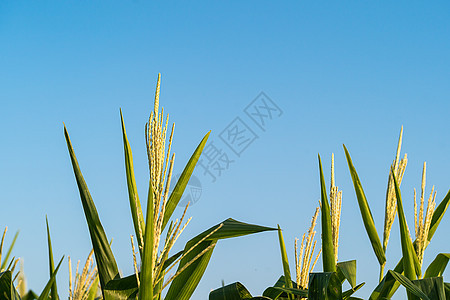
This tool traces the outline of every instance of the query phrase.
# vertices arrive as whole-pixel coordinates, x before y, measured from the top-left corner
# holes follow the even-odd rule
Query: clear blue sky
[[[449,188],[450,151],[448,114],[450,107],[450,4],[445,1],[344,1],[251,1],[150,3],[146,1],[1,1],[0,6],[0,100],[2,116],[0,120],[0,189],[1,197],[0,227],[9,226],[8,244],[16,230],[21,230],[14,254],[24,258],[29,287],[41,291],[48,276],[45,235],[45,214],[49,217],[55,256],[69,255],[75,260],[85,258],[90,249],[90,241],[63,135],[63,121],[67,125],[78,158],[108,236],[114,239],[113,250],[124,275],[133,272],[129,236],[133,231],[127,196],[119,115],[119,107],[123,110],[134,157],[139,190],[146,192],[148,178],[144,139],[144,125],[149,115],[158,72],[162,73],[161,102],[176,124],[174,150],[177,154],[175,170],[179,172],[203,135],[212,129],[211,140],[235,161],[213,183],[199,168],[195,173],[202,184],[202,196],[187,213],[194,218],[177,246],[182,247],[188,238],[229,217],[262,225],[282,227],[293,264],[293,237],[300,237],[307,228],[320,195],[316,153],[321,153],[325,170],[329,169],[331,152],[335,152],[337,185],[344,191],[339,260],[358,259],[358,281],[367,283],[358,295],[365,298],[375,286],[378,274],[377,262],[363,228],[342,147],[343,142],[348,147],[365,189],[380,235],[382,231],[387,174],[394,155],[400,126],[404,125],[404,152],[408,153],[409,161],[402,187],[409,225],[413,226],[412,190],[419,187],[423,160],[428,164],[427,193],[435,184],[440,202]],[[256,296],[276,281],[282,272],[276,233],[265,233],[249,237],[219,242],[206,273],[193,298],[207,300],[208,292],[224,283],[240,281]],[[259,136],[238,156],[223,143],[219,135],[237,116]],[[263,91],[281,110],[263,130],[247,117],[244,110]],[[425,266],[437,253],[450,251],[446,232],[450,231],[450,217],[446,215],[426,253]],[[393,268],[401,254],[397,222],[395,222],[388,252],[388,268]],[[57,278],[61,297],[67,297],[68,271],[66,260]]]

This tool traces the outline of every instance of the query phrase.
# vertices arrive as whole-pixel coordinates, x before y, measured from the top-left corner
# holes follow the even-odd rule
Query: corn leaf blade
[[[193,249],[181,259],[177,272],[183,270],[172,282],[166,295],[165,300],[188,300],[191,296],[198,284],[205,271],[214,249],[213,243],[214,245],[218,240],[223,239],[247,235],[277,229],[244,223],[230,218],[221,223],[222,227],[217,230],[220,225],[220,224],[214,226],[193,238],[187,242],[184,249],[184,254],[202,239],[213,231],[216,230],[213,234],[206,239]],[[189,264],[195,257],[208,248],[211,247],[209,250],[190,264]]]
[[[288,288],[292,288],[292,283],[289,266],[288,258],[287,256],[285,244],[282,232],[280,227],[278,224],[278,235],[280,248],[282,263],[285,281],[285,287]],[[289,298],[292,299],[292,298],[289,294]]]
[[[253,298],[249,291],[240,282],[236,282],[219,288],[210,292],[209,296],[209,300],[240,300],[251,299]]]
[[[443,277],[433,277],[429,278],[426,278],[412,281],[414,285],[416,285],[423,293],[427,295],[429,299],[438,300],[446,300],[444,284]],[[417,297],[415,300],[419,300]]]
[[[47,299],[52,287],[55,280],[56,280],[56,276],[60,266],[64,258],[64,255],[59,262],[55,270],[51,275],[49,280],[38,298],[38,300],[43,300]]]
[[[399,221],[401,240],[402,255],[403,261],[403,267],[405,276],[410,280],[415,280],[419,275],[416,271],[416,267],[414,257],[415,255],[417,259],[417,257],[413,247],[404,213],[401,195],[401,193],[395,174],[391,168],[391,173],[393,177],[396,196],[397,202],[397,210]]]
[[[144,235],[145,224],[136,184],[133,164],[133,160],[132,151],[127,137],[126,130],[123,117],[122,110],[120,110],[121,121],[123,140],[124,148],[125,164],[127,183],[129,198],[130,207],[134,228],[138,243],[139,247],[139,252],[142,258],[142,247],[141,234]]]
[[[369,206],[361,183],[355,168],[353,164],[349,153],[347,149],[344,144],[344,149],[347,161],[351,175],[359,206],[364,225],[372,246],[372,247],[380,265],[383,265],[386,261],[386,257],[380,240],[377,232],[371,211]]]
[[[326,190],[325,183],[320,155],[318,155],[320,177],[321,193],[321,215],[322,237],[322,252],[323,268],[324,272],[335,272],[336,270],[335,258],[333,242],[332,234],[330,206],[329,203]]]
[[[12,280],[12,276],[11,271],[7,270],[8,271],[1,272],[0,275],[0,298],[6,300],[20,300],[20,298],[15,288],[14,287]]]
[[[432,219],[430,224],[430,228],[428,234],[428,241],[432,241],[431,240],[436,230],[446,211],[450,203],[450,189],[444,198],[436,208],[433,214]]]
[[[152,184],[153,183],[149,182],[149,187],[147,207],[146,222],[144,237],[144,247],[141,274],[141,283],[139,291],[139,298],[142,300],[153,300],[153,271],[154,263],[153,259],[154,237],[154,200],[153,195]]]
[[[406,288],[407,292],[408,292],[414,295],[423,299],[424,300],[430,300],[430,298],[418,287],[410,280],[405,276],[401,274],[391,270],[387,271],[392,275],[392,277]]]
[[[364,282],[357,285],[358,286],[353,287],[350,289],[342,293],[342,299],[345,300],[352,298],[351,295],[352,295],[357,291],[363,286],[366,284]]]
[[[342,284],[345,279],[347,279],[352,288],[355,288],[356,284],[356,260],[352,260],[350,261],[340,262],[336,264],[337,270],[337,274]]]
[[[108,281],[120,276],[119,274],[118,268],[109,243],[106,236],[105,232],[101,223],[94,203],[77,161],[70,139],[68,132],[64,125],[64,132],[74,173],[79,191],[82,204],[86,219],[90,234],[96,260],[98,268],[98,272],[102,289],[102,292]]]
[[[436,256],[436,257],[430,264],[427,269],[425,273],[424,278],[437,277],[442,276],[443,272],[444,272],[450,258],[450,253],[441,253]]]
[[[46,217],[47,239],[48,246],[49,264],[49,274],[50,276],[53,274],[54,270],[54,262],[52,248],[50,233],[47,216]],[[57,285],[56,280],[55,280],[52,285],[51,290],[51,298],[54,299],[59,299],[57,291]]]
[[[2,269],[2,270],[6,268],[7,261],[9,260],[12,250],[15,244],[19,234],[19,231],[17,231],[14,236],[12,241],[4,258],[3,257],[3,262],[1,264],[0,269]]]

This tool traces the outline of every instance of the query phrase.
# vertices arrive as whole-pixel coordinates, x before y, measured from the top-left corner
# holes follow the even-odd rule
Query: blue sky
[[[3,1],[0,6],[0,100],[2,115],[0,119],[0,185],[2,204],[0,228],[9,226],[8,243],[17,229],[21,230],[14,254],[24,258],[29,287],[37,291],[43,289],[48,273],[45,237],[45,214],[49,218],[55,255],[84,260],[91,246],[63,135],[63,121],[67,126],[81,166],[108,236],[114,238],[113,249],[124,275],[133,272],[129,235],[133,233],[127,198],[119,113],[122,108],[134,156],[139,191],[146,192],[148,179],[143,127],[149,115],[158,72],[162,73],[161,102],[176,125],[174,141],[175,171],[180,172],[192,152],[205,133],[212,129],[211,140],[235,160],[214,182],[199,169],[195,173],[202,185],[202,196],[188,212],[194,218],[177,246],[181,248],[190,237],[229,217],[248,222],[283,228],[290,258],[293,264],[293,239],[306,231],[320,196],[317,160],[317,153],[321,154],[325,170],[329,169],[331,153],[335,153],[337,185],[344,191],[339,260],[358,259],[358,282],[367,282],[358,295],[365,298],[375,286],[378,274],[377,262],[363,228],[342,147],[343,142],[348,147],[365,189],[380,235],[382,231],[387,174],[394,155],[400,126],[404,126],[403,152],[408,154],[409,161],[402,187],[409,225],[413,226],[412,190],[420,187],[422,162],[428,161],[427,194],[435,184],[440,202],[449,188],[450,151],[448,114],[450,106],[450,3],[443,1],[428,3],[421,1],[344,1],[254,1],[150,3],[146,1],[63,1]],[[256,296],[276,281],[282,271],[276,233],[262,233],[254,236],[219,242],[206,273],[193,298],[206,299],[210,290],[239,280]],[[237,116],[250,127],[258,138],[237,157],[220,138],[220,134]],[[260,129],[243,111],[262,91],[283,111]],[[446,215],[425,255],[425,266],[440,252],[449,252],[445,231],[450,230],[450,219]],[[388,268],[393,268],[401,254],[398,225],[395,221],[388,251]],[[68,269],[65,261],[58,277],[60,296],[67,297]]]

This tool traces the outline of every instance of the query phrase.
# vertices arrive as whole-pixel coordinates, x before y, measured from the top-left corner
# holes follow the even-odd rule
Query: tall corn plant
[[[148,300],[161,299],[162,290],[167,287],[166,300],[181,300],[190,298],[204,273],[213,251],[218,240],[270,230],[271,228],[248,224],[228,219],[191,239],[185,246],[183,250],[175,254],[170,253],[171,249],[190,219],[183,224],[187,206],[180,220],[170,221],[172,215],[180,200],[208,138],[209,132],[205,135],[186,165],[172,192],[169,189],[175,155],[170,153],[174,126],[172,126],[166,149],[168,120],[159,109],[160,75],[158,75],[153,111],[146,126],[146,136],[150,178],[147,197],[147,210],[144,217],[136,185],[131,148],[126,133],[124,119],[121,111],[122,134],[124,145],[125,165],[130,207],[138,248],[137,254],[134,249],[135,274],[122,278],[119,274],[117,264],[112,252],[92,198],[82,174],[66,128],[63,128],[88,227],[98,268],[99,280],[104,299],[125,299],[136,298]],[[165,280],[166,274],[177,265],[179,265],[174,275]],[[138,270],[136,257],[139,253],[141,270]],[[163,239],[163,232],[167,233]]]
[[[424,251],[431,240],[450,202],[450,190],[437,207],[435,207],[435,199],[434,186],[429,197],[426,212],[424,208],[425,164],[422,179],[422,190],[419,209],[417,209],[416,194],[414,190],[415,231],[417,240],[412,241],[410,235],[404,211],[400,188],[400,184],[404,173],[407,161],[406,155],[400,160],[400,153],[403,129],[401,128],[396,156],[389,173],[388,185],[386,196],[385,218],[383,236],[383,244],[379,238],[368,202],[358,175],[354,166],[348,150],[344,145],[344,149],[354,186],[364,225],[373,249],[380,265],[380,282],[370,296],[370,300],[383,299],[390,299],[401,284],[406,287],[409,299],[415,299],[420,296],[423,300],[429,297],[419,288],[422,278],[429,278],[442,275],[450,255],[446,254],[439,254],[435,260],[427,269],[424,276],[422,276],[422,264]],[[384,269],[386,262],[386,250],[391,228],[396,214],[399,216],[399,225],[401,240],[402,258],[395,268],[384,273]],[[438,262],[446,263],[437,268]],[[443,284],[441,289],[445,289]]]

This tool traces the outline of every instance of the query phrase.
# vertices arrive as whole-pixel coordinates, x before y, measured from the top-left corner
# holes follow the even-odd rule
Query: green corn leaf
[[[400,285],[400,283],[390,274],[392,273],[387,272],[380,283],[378,285],[371,294],[369,300],[374,300],[391,299],[391,298],[394,294]],[[399,268],[395,269],[394,269],[398,274],[399,272]],[[401,264],[401,269],[403,269],[403,267]],[[400,273],[402,272],[401,270]]]
[[[17,238],[19,234],[19,231],[17,231],[14,236],[12,241],[9,247],[5,257],[4,258],[3,262],[1,264],[0,268],[1,270],[5,269],[7,262],[8,261],[11,254],[13,248],[16,242]],[[0,251],[1,253],[1,249]],[[1,255],[0,257],[1,259]]]
[[[450,300],[450,283],[448,283],[444,282],[444,287],[446,296],[446,300]]]
[[[210,292],[209,296],[209,300],[240,300],[251,299],[253,298],[249,291],[239,282],[236,282],[219,288]]]
[[[36,294],[31,290],[29,290],[26,295],[25,294],[22,298],[22,300],[34,300],[38,299],[38,295]]]
[[[373,292],[369,300],[379,299],[378,296],[387,298],[391,298],[392,296],[399,287],[399,283],[394,279],[387,273],[385,277],[391,277],[387,280],[383,279]],[[430,225],[430,230],[428,234],[428,241],[430,242],[433,236],[449,205],[450,201],[450,190],[434,211]],[[403,261],[401,258],[394,270],[398,273],[403,273]]]
[[[152,184],[150,180],[149,186],[147,206],[146,223],[144,238],[144,247],[140,281],[141,281],[139,295],[140,300],[153,300],[153,278],[152,276],[154,264],[153,257],[154,239],[153,241],[154,227],[154,200],[153,195]]]
[[[387,271],[392,275],[392,277],[405,287],[408,293],[412,294],[424,300],[430,300],[430,299],[424,292],[405,276],[401,274],[391,270]]]
[[[121,278],[110,280],[102,291],[106,295],[106,299],[122,300],[131,299],[136,299],[138,291],[138,287],[135,273],[128,276]]]
[[[402,253],[404,273],[406,277],[410,280],[415,280],[420,274],[416,272],[416,268],[414,256],[417,258],[416,254],[413,247],[404,213],[402,202],[400,189],[393,169],[391,169],[391,173],[393,177],[397,202],[397,211],[399,220],[401,240]]]
[[[89,230],[97,264],[101,287],[103,293],[103,288],[106,286],[107,282],[119,276],[118,268],[109,243],[102,225],[99,218],[96,208],[80,169],[66,128],[64,125],[64,132],[71,160],[80,195],[81,200]],[[105,295],[102,296],[106,299]]]
[[[335,272],[323,272],[319,273],[310,273],[308,288],[308,300],[342,300],[342,286],[340,282],[338,277]]]
[[[47,299],[54,282],[55,282],[57,273],[62,262],[64,258],[64,255],[59,262],[55,270],[51,275],[49,280],[44,288],[44,289],[38,298],[38,300],[43,300]]]
[[[52,248],[50,233],[47,216],[46,217],[47,239],[48,246],[49,264],[49,274],[50,276],[53,274],[54,270],[54,264]],[[51,298],[54,299],[59,299],[57,291],[57,285],[56,280],[55,280],[52,285],[51,290]]]
[[[446,300],[444,285],[443,277],[430,277],[432,278],[428,278],[417,280],[412,281],[412,283],[418,287],[423,293],[427,295],[429,299],[438,300]],[[414,300],[419,300],[419,298],[417,297],[413,297]]]
[[[284,274],[285,282],[285,287],[288,288],[292,288],[292,285],[289,264],[285,245],[284,240],[280,226],[278,224],[278,235],[280,248],[282,263]]]
[[[433,261],[428,267],[425,273],[424,278],[435,277],[443,276],[442,275],[447,265],[450,258],[450,253],[439,253]]]
[[[352,288],[355,288],[356,284],[356,260],[352,260],[350,261],[340,262],[336,264],[337,270],[337,274],[341,282],[342,284],[346,278]]]
[[[95,300],[97,293],[98,289],[99,279],[98,275],[97,275],[92,283],[88,293],[88,297],[87,300]]]
[[[174,262],[183,254],[183,251],[179,251],[179,252],[175,254],[166,260],[165,259],[162,269],[163,272],[166,269]]]
[[[224,239],[262,232],[277,229],[256,225],[248,224],[231,219],[228,219],[221,223],[223,225],[209,237],[188,253],[181,259],[177,272],[183,271],[172,282],[166,295],[165,300],[188,300],[191,296],[198,284],[205,271],[211,257],[214,248],[214,244],[220,239]],[[202,239],[220,226],[220,223],[193,238],[185,244],[184,254]],[[198,255],[210,246],[210,248],[202,256],[198,258],[185,268],[185,266],[189,263]]]
[[[20,297],[14,287],[12,280],[12,275],[10,270],[3,272],[0,273],[0,299],[5,300],[20,300]]]
[[[353,298],[350,296],[352,295],[363,286],[364,286],[365,283],[364,282],[342,293],[342,299],[345,300]]]
[[[325,183],[321,161],[320,156],[318,154],[320,176],[321,192],[321,215],[322,237],[322,248],[323,270],[326,272],[335,272],[336,270],[335,258],[333,242],[332,234],[331,219],[330,207],[326,191]]]
[[[286,295],[295,297],[293,299],[304,298],[308,297],[308,290],[304,289],[289,288],[281,287],[269,287],[264,291],[263,296],[268,298],[269,299],[286,299],[285,297]]]
[[[278,299],[284,292],[281,287],[269,287],[264,290],[263,295],[264,296],[270,299]]]
[[[286,282],[283,274],[277,281],[273,287],[269,287],[263,292],[263,296],[267,297],[271,299],[278,299],[278,297],[284,296],[287,294],[282,294],[285,292],[281,289],[276,289],[279,288],[283,288],[286,286]],[[297,283],[291,280],[291,282],[292,286],[296,289],[298,289]]]
[[[450,189],[444,198],[435,210],[433,214],[432,219],[430,224],[430,228],[428,234],[428,241],[432,241],[431,240],[433,236],[449,205],[450,201]]]
[[[172,192],[169,197],[165,211],[164,215],[162,228],[164,229],[167,223],[172,215],[182,196],[192,174],[199,158],[204,148],[208,138],[211,132],[208,132],[203,138],[192,155],[185,167],[174,188]]]
[[[120,111],[123,140],[124,148],[125,164],[127,183],[129,198],[130,208],[135,231],[139,247],[138,248],[140,254],[142,258],[142,247],[141,234],[144,235],[145,226],[144,219],[140,202],[137,189],[134,172],[132,151],[127,137],[122,111],[121,109]]]
[[[347,149],[344,144],[344,149],[348,164],[354,186],[361,214],[365,228],[371,243],[372,247],[380,265],[383,265],[386,261],[385,254],[377,232],[370,208],[367,201],[363,188],[355,168],[353,165],[350,155]]]

